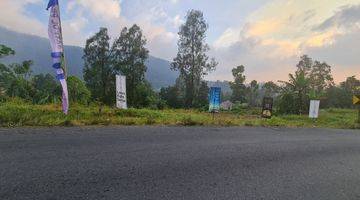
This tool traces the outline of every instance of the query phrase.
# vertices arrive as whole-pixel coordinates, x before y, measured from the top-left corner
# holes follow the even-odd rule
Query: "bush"
[[[90,92],[85,85],[85,83],[81,80],[78,78],[74,76],[71,76],[67,78],[67,81],[69,93],[69,98],[70,102],[78,103],[83,104],[85,105],[89,103],[91,97],[91,93]]]
[[[289,93],[284,93],[280,98],[277,106],[278,108],[278,113],[281,114],[298,114],[298,110],[296,104],[296,100],[293,94]]]

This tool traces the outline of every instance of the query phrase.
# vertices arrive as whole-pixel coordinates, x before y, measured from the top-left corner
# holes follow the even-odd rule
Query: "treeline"
[[[234,81],[229,83],[232,90],[232,94],[225,96],[224,99],[228,99],[236,103],[236,106],[249,107],[260,107],[264,97],[272,97],[275,103],[275,107],[278,113],[287,114],[303,114],[308,112],[310,100],[321,100],[321,108],[349,108],[353,107],[352,102],[352,96],[360,92],[360,81],[354,76],[349,77],[338,85],[335,85],[331,71],[331,66],[324,62],[315,61],[307,55],[303,55],[300,59],[299,63],[297,64],[295,73],[289,74],[289,81],[268,82],[260,84],[255,80],[251,81],[250,84],[245,84],[246,78],[244,74],[245,70],[245,67],[241,65],[233,69],[232,73],[234,77]]]
[[[206,43],[206,34],[209,27],[205,20],[202,12],[193,9],[187,13],[185,22],[179,29],[178,52],[171,64],[171,69],[180,72],[175,85],[163,88],[159,91],[154,91],[149,82],[145,79],[146,67],[145,62],[149,56],[149,52],[146,46],[146,39],[138,25],[123,28],[116,38],[111,39],[106,28],[102,28],[95,34],[87,40],[84,50],[84,57],[83,80],[73,76],[67,77],[70,101],[74,103],[88,104],[92,102],[111,106],[115,106],[115,75],[120,74],[127,76],[127,98],[129,107],[140,108],[146,107],[155,109],[170,108],[200,108],[207,109],[208,103],[208,84],[203,77],[215,69],[218,63],[207,55],[210,46]],[[301,57],[294,73],[289,75],[289,81],[269,82],[261,84],[254,80],[246,85],[245,67],[241,65],[232,70],[234,80],[230,83],[231,93],[223,93],[223,100],[230,100],[239,107],[261,107],[262,97],[274,97],[277,111],[281,113],[293,113],[299,114],[307,112],[310,99],[321,99],[321,107],[336,107],[347,108],[351,107],[351,96],[359,90],[360,82],[354,75],[338,85],[334,83],[330,66],[322,62],[314,61],[306,55]],[[33,75],[31,69],[32,61],[24,61],[23,63],[10,65],[0,64],[0,97],[3,99],[7,97],[18,97],[37,104],[56,103],[60,101],[61,95],[61,88],[53,76],[49,74]],[[0,58],[16,54],[11,48],[0,45]]]
[[[149,52],[146,47],[146,39],[143,35],[141,28],[135,24],[131,27],[122,29],[118,37],[113,40],[109,37],[107,28],[102,28],[94,35],[87,40],[84,50],[84,60],[83,81],[73,76],[68,77],[69,96],[71,102],[87,104],[93,102],[111,106],[115,105],[115,75],[121,74],[127,77],[127,98],[129,107],[140,108],[144,107],[157,108],[171,107],[176,108],[184,107],[188,108],[205,107],[208,102],[208,85],[203,79],[206,74],[214,69],[217,64],[214,59],[210,59],[206,54],[210,47],[205,42],[208,26],[201,11],[192,10],[187,13],[186,22],[181,27],[179,33],[179,50],[171,65],[172,69],[178,71],[180,75],[177,80],[176,89],[164,88],[159,92],[154,91],[149,82],[145,79],[146,67],[145,62],[149,56]],[[61,89],[54,76],[47,74],[33,75],[31,69],[32,61],[24,61],[22,64],[1,65],[0,72],[0,92],[1,98],[10,97],[18,97],[32,102],[36,104],[56,103],[60,101]],[[15,54],[11,48],[1,45],[1,58]],[[173,94],[172,90],[176,92],[175,105],[171,100]]]
[[[18,97],[36,104],[56,103],[60,101],[61,95],[61,88],[53,76],[49,74],[45,74],[32,75],[31,67],[34,63],[30,60],[18,63],[7,65],[0,63],[0,100],[3,100],[7,97]],[[90,92],[79,78],[71,75],[68,79],[68,84],[71,102],[87,104],[90,100]],[[0,58],[7,56],[14,55],[15,51],[10,48],[0,44]]]
[[[139,108],[143,107],[162,108],[166,106],[173,108],[196,108],[205,107],[208,103],[208,89],[207,82],[203,80],[204,76],[209,72],[215,69],[217,64],[215,60],[209,58],[206,54],[210,47],[205,42],[208,26],[202,12],[194,10],[188,12],[185,23],[180,28],[178,46],[178,53],[171,65],[172,70],[179,71],[179,76],[175,86],[164,88],[158,93],[153,91],[150,84],[145,79],[146,67],[145,62],[148,57],[149,51],[145,48],[146,40],[142,33],[141,28],[134,24],[131,28],[124,28],[111,45],[110,38],[107,33],[107,29],[103,28],[86,42],[84,59],[85,63],[84,74],[84,79],[92,94],[93,99],[112,106],[115,102],[115,74],[121,74],[127,77],[127,98],[129,107]]]

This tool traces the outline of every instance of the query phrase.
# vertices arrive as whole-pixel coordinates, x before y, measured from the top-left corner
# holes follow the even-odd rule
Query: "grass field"
[[[308,116],[292,115],[284,115],[276,116],[271,119],[261,119],[258,114],[259,110],[253,110],[250,112],[240,112],[243,114],[224,112],[215,115],[215,120],[211,114],[194,110],[184,110],[180,109],[176,110],[169,109],[165,110],[133,109],[125,110],[119,110],[107,107],[103,108],[100,114],[98,106],[90,106],[72,105],[68,116],[62,115],[60,105],[34,105],[18,100],[13,100],[9,102],[0,103],[0,126],[5,127],[38,126],[71,126],[104,125],[165,125],[188,126],[242,126],[297,127],[315,127],[330,128],[353,129],[360,128],[359,124],[356,123],[357,119],[357,111],[348,109],[333,109],[321,110],[319,119],[315,121],[308,118]]]

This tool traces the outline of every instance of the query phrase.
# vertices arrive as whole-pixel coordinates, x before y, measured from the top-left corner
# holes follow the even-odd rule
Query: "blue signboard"
[[[220,108],[221,98],[221,88],[219,87],[212,87],[210,88],[209,101],[209,112],[219,112]]]

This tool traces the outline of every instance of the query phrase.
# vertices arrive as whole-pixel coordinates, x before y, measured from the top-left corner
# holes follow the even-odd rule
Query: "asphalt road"
[[[285,199],[344,200],[348,199],[355,200],[360,199],[360,130],[296,129],[244,128],[216,128],[146,127],[108,127],[102,128],[0,129],[0,200],[15,199],[53,200],[84,199],[98,200],[103,199],[124,199],[184,200],[201,199],[205,200],[248,199]]]

